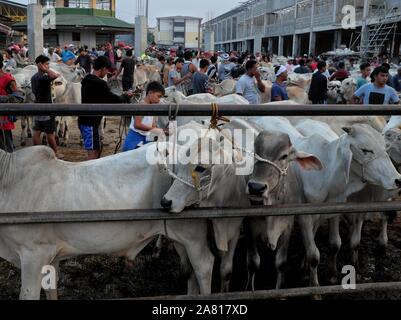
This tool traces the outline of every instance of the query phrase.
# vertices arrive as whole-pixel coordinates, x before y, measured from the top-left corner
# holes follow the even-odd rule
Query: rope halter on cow
[[[371,159],[364,161],[362,161],[358,160],[354,155],[353,160],[360,165],[362,169],[361,178],[362,183],[368,183],[372,185],[381,186],[380,184],[372,182],[365,178],[365,172],[368,165],[374,161],[380,159],[380,158],[384,158],[387,156],[385,155],[379,155],[381,156],[376,155],[371,158]]]

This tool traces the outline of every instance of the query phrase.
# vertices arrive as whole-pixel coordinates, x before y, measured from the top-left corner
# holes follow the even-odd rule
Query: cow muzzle
[[[248,186],[249,194],[252,196],[262,197],[264,195],[268,188],[267,184],[265,184],[257,182],[252,182],[252,181],[248,183]]]
[[[173,201],[171,200],[169,200],[164,197],[163,197],[161,201],[161,205],[163,209],[170,211],[172,208]]]

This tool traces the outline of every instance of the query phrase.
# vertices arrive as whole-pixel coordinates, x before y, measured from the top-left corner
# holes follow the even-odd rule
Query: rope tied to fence
[[[216,102],[211,104],[212,110],[212,114],[209,129],[213,129],[220,130],[218,124],[219,121],[222,121],[227,123],[231,122],[229,121],[231,120],[225,117],[219,116],[219,108]]]

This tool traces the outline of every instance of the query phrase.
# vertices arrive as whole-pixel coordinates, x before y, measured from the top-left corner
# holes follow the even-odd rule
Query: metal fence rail
[[[374,212],[382,212],[401,211],[401,201],[394,201],[392,202],[364,203],[318,204],[273,206],[269,207],[239,208],[211,208],[189,209],[180,214],[173,214],[156,209],[144,210],[116,210],[94,211],[57,212],[51,213],[47,212],[41,213],[0,213],[0,225],[27,224],[62,223],[103,222],[142,221],[167,220],[208,219],[222,219],[248,217],[289,216],[312,215],[355,214]]]
[[[308,287],[304,288],[299,288],[275,290],[271,290],[250,292],[239,292],[215,294],[210,295],[188,296],[167,296],[129,299],[120,299],[123,300],[182,300],[201,300],[205,301],[240,300],[244,301],[249,300],[258,300],[285,299],[309,296],[310,295],[318,295],[347,294],[351,295],[369,292],[369,293],[373,292],[401,290],[401,282],[391,282],[387,283],[373,283],[356,285],[356,289],[345,289],[341,286]]]
[[[224,116],[358,116],[379,115],[383,116],[396,115],[401,115],[401,106],[389,105],[281,105],[218,105],[219,109],[219,115]],[[107,104],[103,105],[81,104],[73,104],[69,105],[59,104],[0,104],[0,116],[8,115],[23,116],[36,116],[46,114],[57,116],[97,115],[110,116],[127,116],[131,115],[144,116],[169,116],[170,105],[148,105],[126,104]],[[209,117],[212,113],[211,104],[183,104],[178,106],[178,116],[202,116]],[[171,109],[175,110],[177,105],[173,104]]]

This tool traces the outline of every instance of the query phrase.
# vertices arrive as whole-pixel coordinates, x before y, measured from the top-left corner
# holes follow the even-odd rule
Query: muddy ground
[[[60,299],[69,300],[77,300],[112,299],[186,294],[186,277],[181,271],[178,257],[169,241],[164,240],[164,246],[159,259],[152,258],[153,244],[144,250],[137,258],[132,269],[125,264],[125,259],[101,256],[94,256],[82,257],[62,263],[59,285],[59,293]],[[389,227],[389,246],[385,255],[378,252],[376,238],[380,233],[380,225],[375,221],[367,223],[364,228],[360,253],[361,283],[401,281],[401,219],[397,218]],[[308,282],[299,271],[304,251],[300,234],[298,230],[294,233],[291,243],[289,257],[289,266],[287,272],[287,287],[300,287],[307,286]],[[20,284],[20,271],[3,260],[0,260],[0,300],[18,299]],[[256,289],[273,289],[275,285],[274,255],[261,244],[260,249],[262,253],[262,266],[256,277]],[[243,291],[246,285],[247,277],[245,265],[246,249],[245,240],[241,239],[236,252],[232,285],[232,291]],[[61,152],[65,155],[65,160],[74,162],[86,160],[86,154],[79,143],[79,133],[75,120],[72,125],[71,142],[68,148],[61,148]],[[105,133],[105,143],[104,156],[113,154],[119,139],[119,118],[108,118]],[[323,226],[318,233],[317,242],[322,255],[319,273],[322,285],[328,285],[327,279],[327,240],[328,230],[327,226]],[[373,291],[368,293],[353,295],[336,295],[324,297],[326,299],[401,299],[401,292],[393,292],[378,293]],[[340,252],[338,262],[339,270],[345,265],[349,264],[349,253],[347,249],[348,235],[343,232],[342,237],[345,244]],[[215,279],[213,284],[214,292],[218,291],[218,273],[215,269]],[[20,148],[19,142],[20,130],[15,131],[16,147]],[[344,225],[342,230],[346,229]]]

